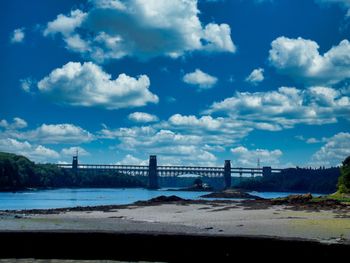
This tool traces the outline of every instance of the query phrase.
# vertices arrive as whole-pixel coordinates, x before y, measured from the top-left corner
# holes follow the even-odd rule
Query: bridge
[[[111,171],[126,175],[137,176],[148,176],[148,187],[151,189],[159,189],[158,181],[158,177],[173,177],[186,174],[191,174],[210,177],[223,177],[225,185],[225,189],[231,187],[231,175],[241,176],[248,174],[252,176],[262,176],[266,177],[270,176],[274,173],[280,173],[282,169],[274,169],[269,166],[258,168],[231,167],[231,160],[225,160],[223,167],[213,167],[191,166],[157,166],[157,159],[156,155],[150,155],[149,160],[149,165],[117,165],[95,164],[78,164],[78,156],[73,156],[72,164],[57,164],[57,166],[63,169],[71,169],[73,172],[78,173],[78,171]]]

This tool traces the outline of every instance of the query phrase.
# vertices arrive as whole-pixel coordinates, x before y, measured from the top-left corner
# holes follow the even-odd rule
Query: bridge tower
[[[148,188],[151,189],[157,189],[159,188],[158,183],[157,163],[157,159],[156,155],[150,155],[149,160],[149,168],[148,175],[149,183]]]
[[[230,160],[225,160],[224,167],[224,175],[225,189],[227,189],[231,187],[231,164]]]
[[[72,165],[72,170],[76,175],[78,172],[78,154],[77,154],[73,156]]]

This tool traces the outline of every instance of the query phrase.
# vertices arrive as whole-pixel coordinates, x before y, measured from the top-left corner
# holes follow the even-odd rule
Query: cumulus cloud
[[[203,27],[198,16],[199,12],[196,0],[190,0],[186,1],[178,0],[159,1],[155,0],[128,0],[124,1],[110,0],[90,1],[92,8],[86,12],[76,9],[68,15],[61,14],[54,20],[48,23],[44,32],[44,36],[60,34],[66,43],[66,47],[70,50],[92,58],[96,61],[102,62],[107,59],[118,59],[126,56],[130,56],[145,59],[158,56],[178,57],[189,51],[226,52],[235,52],[236,48],[230,36],[231,32],[230,25],[210,23]]]
[[[70,14],[68,15],[59,14],[56,19],[48,23],[43,33],[45,35],[43,36],[54,35],[60,32],[63,36],[67,37],[71,36],[74,32],[76,28],[80,26],[84,20],[86,18],[87,14],[78,9],[70,12]]]
[[[143,152],[145,155],[156,154],[160,156],[160,161],[164,164],[197,164],[214,165],[216,161],[216,157],[210,152],[208,148],[204,149],[204,145],[210,143],[201,136],[193,134],[172,131],[168,129],[164,129],[148,126],[141,127],[121,128],[114,130],[103,129],[100,133],[101,138],[118,139],[119,143],[117,147],[129,152]]]
[[[94,135],[78,126],[71,124],[43,124],[36,129],[18,133],[13,133],[13,136],[15,136],[19,139],[24,139],[30,141],[43,143],[48,144],[56,144],[61,143],[65,144],[85,143],[94,140]]]
[[[264,74],[263,76],[264,69],[260,68],[256,69],[255,68],[245,80],[253,85],[256,85],[264,80]]]
[[[350,45],[349,41],[345,39],[322,55],[318,52],[319,45],[314,41],[301,38],[293,39],[285,37],[280,37],[271,42],[271,48],[269,52],[269,61],[279,72],[290,76],[298,81],[313,85],[329,85],[338,83],[349,78],[350,74]]]
[[[348,91],[344,90],[336,90],[332,88],[324,87],[312,87],[302,90],[290,87],[280,87],[277,91],[255,92],[238,92],[233,96],[222,101],[213,103],[205,113],[215,113],[222,112],[228,115],[231,119],[238,120],[252,121],[255,123],[263,122],[266,128],[271,125],[271,130],[281,128],[291,128],[298,124],[302,124],[319,125],[327,123],[335,123],[341,118],[349,119],[350,113],[350,101]]]
[[[18,117],[15,117],[11,123],[4,119],[0,121],[0,127],[3,128],[11,130],[16,129],[22,129],[27,127],[27,122],[24,120]]]
[[[91,154],[88,151],[81,147],[77,146],[74,147],[64,148],[61,150],[61,154],[65,156],[72,156],[78,154],[80,156],[86,156]]]
[[[114,81],[111,76],[105,72],[98,66],[91,62],[86,62],[82,64],[78,62],[69,62],[62,67],[54,70],[47,76],[38,82],[38,88],[41,93],[58,104],[64,104],[73,106],[100,107],[112,110],[115,109],[144,106],[149,103],[158,103],[158,97],[149,91],[150,81],[146,75],[142,75],[137,78],[130,77],[124,74],[120,74]]]
[[[189,84],[198,86],[199,89],[208,89],[213,87],[217,82],[217,78],[206,73],[198,69],[197,68],[194,72],[185,74],[183,78],[183,80],[184,82]]]
[[[112,131],[106,127],[99,132],[99,136],[102,138],[118,140],[117,148],[129,152],[149,154],[158,154],[163,164],[175,164],[214,165],[222,165],[218,160],[214,153],[217,152],[223,152],[228,147],[240,140],[256,127],[257,125],[252,122],[242,121],[220,117],[216,118],[207,115],[203,116],[173,114],[168,120],[159,122],[148,126],[124,128],[119,128]]]
[[[193,115],[189,115],[187,116],[179,114],[174,114],[176,115],[172,115],[169,119],[169,123],[175,126],[183,126],[187,127],[189,126],[193,126],[197,128],[204,128],[210,130],[215,130],[219,129],[222,125],[222,119],[217,119],[213,118],[210,116],[203,116],[199,118]]]
[[[25,35],[24,28],[17,28],[19,29],[15,29],[12,33],[11,37],[10,38],[11,43],[20,43],[24,41]]]
[[[249,132],[253,130],[256,125],[251,122],[236,120],[229,118],[217,117],[215,118],[211,116],[207,115],[199,117],[192,115],[188,115],[174,114],[169,118],[167,122],[162,122],[159,126],[164,129],[168,129],[179,132],[183,134],[190,135],[195,135],[201,138],[201,144],[210,144],[218,146],[227,146],[232,144],[238,140],[246,136]]]
[[[277,165],[280,163],[280,159],[283,154],[281,150],[277,149],[272,151],[265,149],[260,149],[250,150],[242,146],[238,146],[240,147],[233,148],[230,150],[234,157],[234,161],[233,162],[238,165],[247,166],[251,166],[255,167],[257,166],[258,158],[261,165],[271,166],[272,165]]]
[[[41,145],[34,146],[27,141],[20,141],[15,139],[9,138],[3,138],[5,139],[0,139],[0,151],[2,151],[21,155],[25,156],[31,160],[41,162],[59,158],[59,153],[54,150],[48,148]]]
[[[350,155],[350,133],[344,132],[336,134],[330,138],[326,139],[326,143],[312,156],[311,160],[311,164],[315,166],[336,166],[340,165],[345,158]]]
[[[156,131],[157,130],[150,126],[143,126],[139,127],[134,127],[126,128],[124,127],[113,130],[109,129],[105,126],[99,133],[99,137],[108,139],[123,138],[135,137],[152,136]]]
[[[95,139],[94,135],[80,127],[72,124],[45,124],[45,123],[34,129],[23,129],[29,127],[26,121],[18,117],[14,117],[12,122],[7,121],[6,119],[0,120],[0,128],[4,129],[0,133],[0,139],[4,139],[9,138],[18,140],[23,141],[23,140],[28,141],[31,143],[56,144],[63,143],[72,144],[76,143],[78,144],[83,143],[90,142]]]
[[[128,115],[128,119],[134,122],[143,123],[155,122],[159,120],[157,116],[148,113],[142,112],[135,112]]]

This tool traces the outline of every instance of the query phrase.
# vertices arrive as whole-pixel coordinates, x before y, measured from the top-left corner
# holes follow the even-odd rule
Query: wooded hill
[[[31,161],[26,157],[9,153],[0,152],[0,191],[7,191],[20,190],[30,188],[48,188],[71,187],[142,187],[146,185],[139,180],[131,176],[121,175],[116,176],[112,173],[101,173],[97,174],[84,172],[79,172],[77,175],[68,170],[59,168],[53,164],[37,164]]]

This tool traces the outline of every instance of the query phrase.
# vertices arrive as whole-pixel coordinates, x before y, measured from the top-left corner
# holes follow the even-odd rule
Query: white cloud
[[[297,135],[296,137],[295,135],[295,138],[301,141],[303,141],[307,143],[308,144],[313,144],[320,143],[326,141],[326,138],[324,137],[321,139],[313,138],[315,137],[305,138],[305,137],[301,135]]]
[[[192,115],[187,115],[175,114],[170,117],[167,122],[162,122],[159,126],[160,128],[173,130],[185,135],[193,135],[198,136],[201,140],[202,145],[206,144],[210,144],[218,146],[222,146],[226,147],[232,144],[238,140],[246,136],[249,132],[253,130],[256,125],[254,123],[250,122],[220,117],[215,118],[211,116],[207,115],[199,117]]]
[[[311,144],[320,143],[320,140],[319,140],[315,138],[311,137],[312,138],[308,138],[306,141],[307,144]]]
[[[78,146],[74,146],[76,147],[64,148],[61,150],[61,154],[67,156],[72,156],[77,154],[77,152],[79,156],[86,156],[91,154],[83,148]]]
[[[348,156],[350,156],[350,133],[344,132],[336,134],[327,140],[325,144],[312,156],[311,160],[311,164],[315,166],[335,166],[340,165],[343,160]]]
[[[236,120],[252,121],[258,125],[259,122],[263,122],[262,128],[271,126],[271,130],[277,130],[283,128],[291,128],[298,124],[322,125],[328,123],[335,123],[341,118],[349,119],[350,113],[350,100],[346,91],[338,90],[326,87],[311,87],[304,90],[300,90],[295,88],[281,87],[276,91],[256,92],[252,93],[248,92],[238,92],[233,96],[222,101],[213,103],[205,113],[209,114],[220,112],[226,113],[231,119]]]
[[[83,106],[90,107],[94,106],[109,109],[115,109],[144,106],[149,103],[158,103],[158,97],[149,91],[150,81],[146,75],[142,75],[137,78],[130,77],[124,74],[120,74],[117,79],[111,79],[111,76],[105,72],[98,66],[89,61],[82,64],[78,62],[69,62],[61,68],[54,69],[49,75],[38,82],[38,87],[40,92],[55,102],[61,104],[65,104],[73,106]]]
[[[113,130],[106,128],[102,129],[99,133],[100,138],[113,139],[118,138],[141,137],[145,136],[148,137],[153,135],[156,131],[155,129],[150,126],[143,126],[139,127],[134,127],[126,128],[124,127]]]
[[[225,150],[226,149],[222,146],[218,145],[210,145],[206,144],[203,146],[203,150],[217,152],[224,152]]]
[[[232,41],[231,36],[231,30],[229,25],[227,24],[222,24],[220,25],[212,23],[209,23],[205,28],[203,33],[204,35],[203,39],[209,43],[203,47],[204,50],[213,51],[224,51],[235,52],[236,48]]]
[[[5,128],[7,128],[9,126],[9,122],[8,124],[7,120],[4,119],[0,121],[0,127]]]
[[[25,151],[30,150],[32,146],[31,145],[30,143],[26,141],[22,142],[14,139],[8,138],[4,139],[0,139],[0,147],[1,151],[9,152],[18,151]],[[13,151],[10,150],[12,149]]]
[[[134,155],[128,154],[123,158],[123,159],[115,163],[118,165],[148,165],[148,160],[143,160],[133,156]]]
[[[299,81],[313,85],[329,85],[338,83],[349,78],[350,74],[350,45],[349,41],[345,39],[322,55],[318,52],[319,46],[315,41],[300,38],[294,39],[283,37],[279,37],[271,43],[272,48],[269,52],[269,61],[279,72],[290,76]]]
[[[156,154],[161,158],[159,159],[162,164],[199,164],[214,165],[216,158],[212,153],[210,153],[208,148],[204,149],[205,144],[210,143],[201,136],[192,134],[176,132],[166,129],[159,129],[148,126],[143,127],[121,128],[113,130],[104,129],[99,133],[102,138],[118,139],[119,143],[117,147],[125,151],[138,153],[141,152],[147,156],[151,154]]]
[[[174,126],[183,126],[187,127],[189,126],[193,126],[197,128],[204,128],[210,130],[218,130],[222,125],[222,119],[215,119],[210,116],[203,116],[199,118],[195,117],[197,116],[191,115],[186,116],[179,114],[174,114],[176,115],[172,115],[169,119],[169,123],[173,125]]]
[[[51,149],[45,147],[41,145],[35,147],[34,151],[31,153],[28,154],[34,158],[52,159],[55,159],[60,157],[59,153]]]
[[[76,10],[71,11],[70,15],[67,16],[62,14],[59,14],[56,19],[48,23],[43,33],[45,35],[43,36],[53,35],[57,33],[61,33],[63,36],[68,37],[72,34],[74,33],[75,29],[81,25],[85,18],[86,18],[87,14],[78,9]]]
[[[10,39],[11,43],[20,43],[24,41],[25,35],[24,28],[18,28],[13,31]]]
[[[27,122],[24,120],[20,118],[16,117],[13,120],[15,121],[12,123],[12,127],[15,129],[19,129],[26,128],[27,126]]]
[[[0,151],[2,151],[21,155],[25,156],[34,161],[38,161],[39,162],[51,160],[59,158],[60,154],[55,151],[41,145],[34,146],[32,145],[27,141],[21,141],[14,139],[10,138],[6,138],[4,139],[0,139]]]
[[[244,137],[257,126],[254,122],[236,121],[229,118],[214,118],[211,116],[201,116],[174,114],[166,121],[159,122],[150,126],[122,128],[111,130],[106,127],[99,132],[100,137],[118,140],[117,148],[122,149],[128,153],[133,152],[137,154],[141,152],[146,155],[153,154],[159,154],[160,160],[163,164],[182,164],[205,165],[213,166],[214,165],[223,165],[217,162],[217,158],[213,152],[223,152],[228,147],[232,145]]]
[[[43,143],[48,144],[54,144],[63,143],[72,144],[85,143],[94,140],[94,136],[89,132],[85,130],[78,126],[71,124],[42,124],[41,126],[33,130],[28,131],[20,133],[13,133],[13,137],[14,136],[20,139],[24,139],[30,141]]]
[[[143,112],[135,112],[128,115],[128,119],[134,121],[134,122],[143,123],[155,122],[159,120],[157,116],[155,115],[150,114]]]
[[[255,167],[257,166],[258,158],[261,165],[262,166],[266,165],[264,166],[278,165],[280,162],[280,157],[283,155],[282,151],[278,149],[270,151],[265,149],[260,149],[250,150],[242,146],[238,146],[240,147],[233,148],[229,151],[234,155],[233,163],[237,165],[247,166],[251,166]]]
[[[20,79],[20,85],[23,91],[27,92],[28,93],[32,92],[31,91],[31,88],[35,81],[31,78],[26,78],[24,79]]]
[[[264,80],[264,74],[263,76],[264,69],[260,68],[256,69],[254,69],[246,79],[246,81],[252,83],[250,84],[256,85]]]
[[[97,61],[101,62],[107,59],[118,59],[128,55],[144,59],[160,56],[178,57],[189,51],[226,52],[235,52],[236,48],[231,38],[230,26],[226,24],[219,24],[209,23],[203,28],[198,16],[199,12],[196,0],[169,0],[165,1],[149,0],[127,0],[122,2],[114,0],[106,0],[102,1],[90,1],[92,8],[85,13],[80,10],[71,11],[69,15],[59,14],[55,20],[48,23],[43,35],[53,35],[58,33],[62,35],[68,49],[90,57]]]
[[[183,78],[183,80],[184,82],[189,84],[198,86],[201,89],[207,89],[211,88],[216,84],[218,79],[217,78],[206,73],[198,69],[197,68],[194,72],[185,74]]]
[[[18,129],[22,129],[27,127],[27,122],[24,120],[18,117],[14,117],[16,118],[13,118],[13,122],[11,123],[4,119],[0,121],[0,127],[10,130]]]

